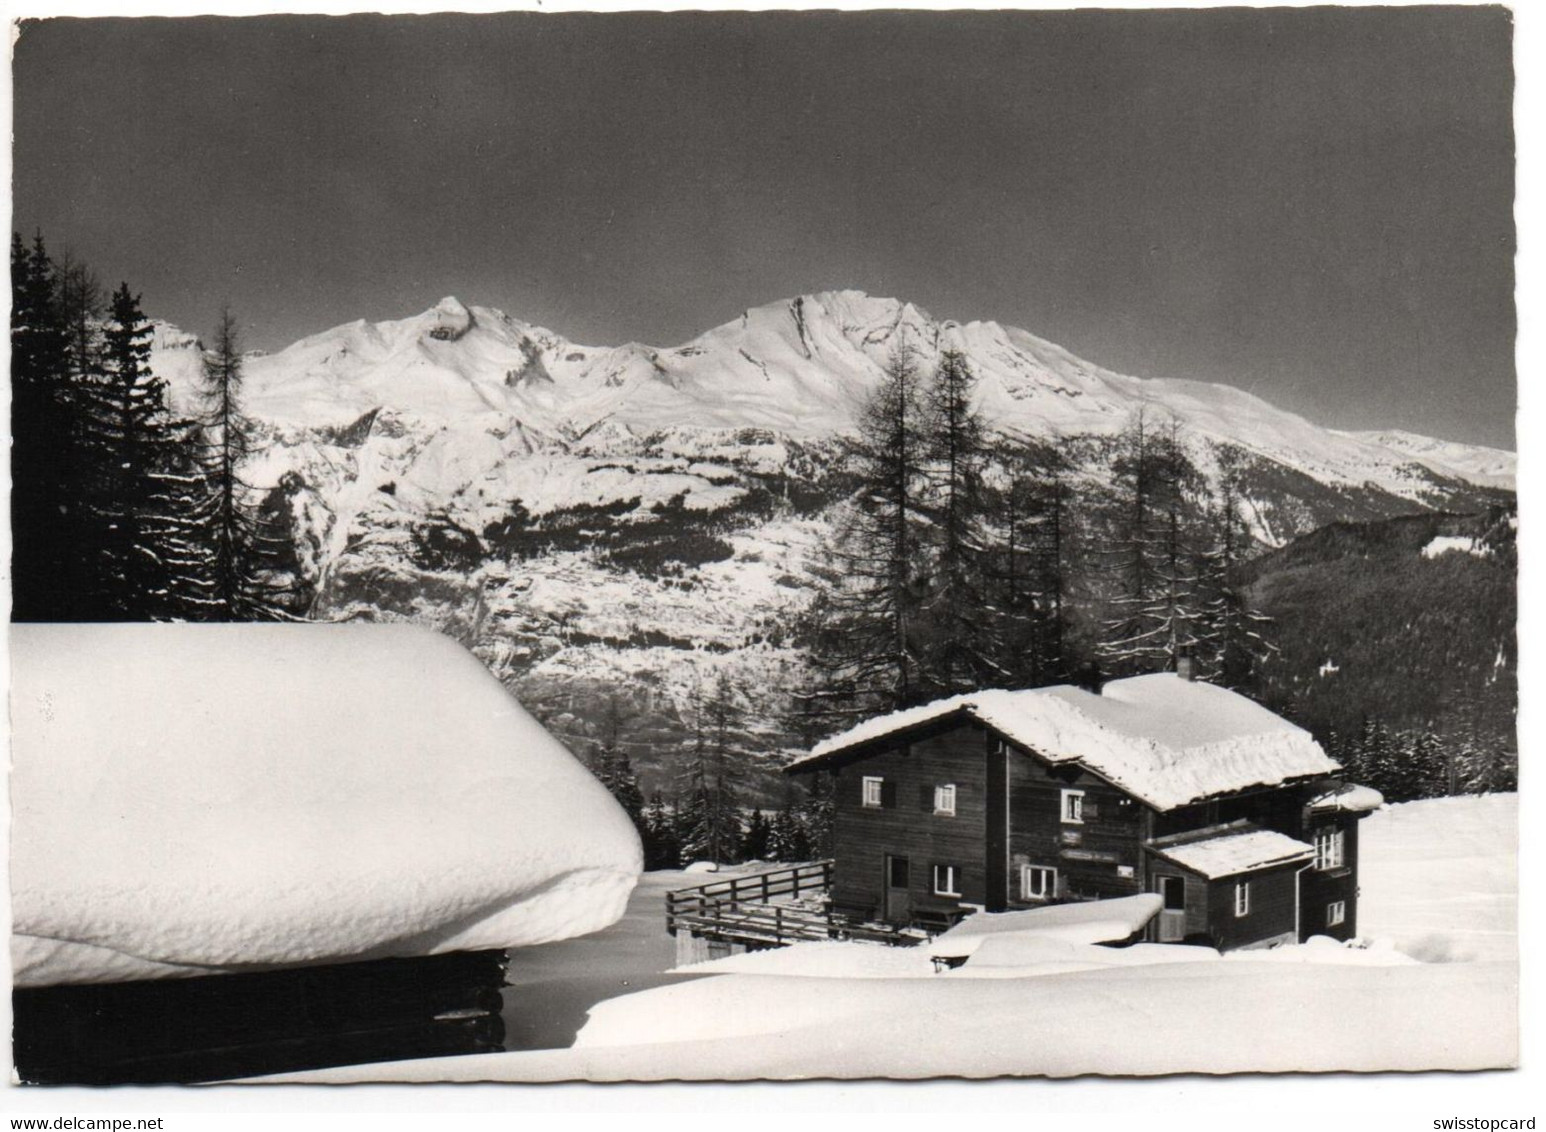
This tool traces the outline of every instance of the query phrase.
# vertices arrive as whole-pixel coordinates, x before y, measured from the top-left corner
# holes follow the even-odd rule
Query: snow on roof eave
[[[1166,812],[1207,801],[1227,799],[1262,790],[1271,790],[1302,785],[1327,776],[1321,770],[1281,778],[1275,781],[1253,782],[1230,789],[1199,795],[1182,802],[1161,803],[1147,798],[1131,788],[1115,783],[1118,788],[1125,790],[1162,812]]]
[[[992,728],[972,708],[966,697],[955,697],[893,714],[911,716],[884,730],[871,730],[873,724],[885,716],[863,722],[818,742],[810,752],[788,763],[782,770],[787,774],[814,771],[836,763],[862,758],[873,752],[868,749],[886,741],[893,741],[899,735],[941,722],[953,715],[963,715]],[[851,741],[843,742],[844,736],[856,735]],[[939,710],[930,712],[925,709],[938,706]]]
[[[1385,804],[1383,795],[1373,788],[1353,783],[1342,783],[1332,790],[1312,800],[1308,805],[1312,812],[1343,812],[1364,814],[1376,811]]]
[[[1313,848],[1284,855],[1281,857],[1263,860],[1226,871],[1212,871],[1187,862],[1174,856],[1165,850],[1149,847],[1151,852],[1177,867],[1202,875],[1208,879],[1219,879],[1268,869],[1299,861],[1310,860],[1315,856]]]
[[[967,702],[941,701],[951,703],[948,708],[899,723],[891,728],[864,735],[852,742],[830,746],[851,732],[860,730],[877,721],[871,720],[821,741],[810,753],[791,762],[782,769],[785,774],[811,773],[831,766],[859,760],[879,752],[869,749],[885,740],[895,740],[898,735],[940,722],[954,715],[963,715],[982,725],[1022,755],[1035,758],[1051,765],[1075,765],[1081,770],[1160,812],[1167,812],[1205,801],[1233,797],[1256,791],[1299,786],[1328,776],[1324,769],[1284,776],[1273,781],[1256,781],[1179,800],[1160,799],[1141,787],[1132,785],[1074,755],[1053,755],[1016,737],[982,714],[967,696],[953,698]],[[1333,760],[1334,769],[1342,769]],[[922,712],[921,707],[909,711]]]

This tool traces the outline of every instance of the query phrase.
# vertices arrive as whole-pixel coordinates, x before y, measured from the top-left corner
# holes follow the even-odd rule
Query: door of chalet
[[[1182,942],[1186,935],[1185,877],[1174,875],[1157,875],[1154,879],[1155,889],[1162,897],[1162,906],[1158,916],[1158,941],[1164,943]]]
[[[886,855],[884,866],[884,920],[893,923],[907,923],[911,917],[910,865],[908,857]]]

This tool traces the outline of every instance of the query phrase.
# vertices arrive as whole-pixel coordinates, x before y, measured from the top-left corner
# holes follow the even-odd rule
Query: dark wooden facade
[[[1327,869],[1310,869],[1303,872],[1300,896],[1300,938],[1316,935],[1326,935],[1341,940],[1353,939],[1357,934],[1358,815],[1345,812],[1310,816],[1304,838],[1314,844],[1316,835],[1324,831],[1341,831],[1343,838],[1343,860],[1340,866]],[[1334,923],[1330,912],[1334,904],[1340,904],[1343,914],[1342,923]]]
[[[988,904],[988,810],[986,730],[969,721],[963,725],[912,736],[909,741],[877,750],[870,758],[839,770],[836,779],[836,818],[834,826],[834,860],[842,864],[835,869],[832,896],[833,907],[857,918],[903,923],[929,911]],[[935,814],[935,787],[941,785],[956,786],[955,814]],[[934,893],[935,866],[955,869],[955,897]],[[864,778],[881,778],[879,805],[864,804]]]
[[[957,714],[838,753],[819,768],[834,775],[835,791],[833,910],[854,920],[935,925],[972,910],[1005,911],[1061,902],[1169,891],[1174,904],[1149,929],[1148,938],[1210,943],[1232,949],[1324,934],[1346,940],[1356,933],[1357,815],[1345,813],[1315,814],[1307,808],[1322,783],[1308,781],[1233,794],[1162,812],[1079,765],[1050,762],[965,714]],[[1321,829],[1342,831],[1341,864],[1325,869],[1306,858],[1233,877],[1205,877],[1163,858],[1150,847],[1157,838],[1243,821],[1310,844]],[[954,787],[955,813],[937,812],[936,789]],[[1250,883],[1250,911],[1236,915],[1236,883]],[[866,802],[865,779],[879,779],[879,794]],[[1079,796],[1074,815],[1068,811],[1070,792]]]
[[[482,951],[176,979],[20,988],[13,990],[13,1047],[16,1072],[23,1083],[55,1085],[195,1083],[368,1062],[499,1051],[503,1048],[502,993],[508,961],[504,951]]]

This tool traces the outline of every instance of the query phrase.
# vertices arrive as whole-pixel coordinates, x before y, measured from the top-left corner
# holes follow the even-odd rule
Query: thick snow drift
[[[899,978],[835,979],[746,974],[704,978],[597,1004],[574,1049],[538,1053],[485,1055],[343,1068],[269,1079],[273,1081],[498,1081],[921,1077],[956,1076],[1358,1071],[1493,1068],[1515,1064],[1517,968],[1502,963],[1365,967],[1232,961],[1201,961],[1112,967],[1032,978]]]
[[[1173,674],[1153,674],[1108,682],[1099,694],[1071,686],[1015,691],[993,690],[952,697],[872,719],[817,744],[809,755],[792,763],[790,769],[820,765],[832,754],[959,711],[964,712],[1051,761],[1079,763],[1159,809],[1168,810],[1211,795],[1308,776],[1330,774],[1340,769],[1307,732],[1241,695],[1207,683],[1188,681]]]
[[[1518,795],[1502,794],[1491,796],[1439,798],[1389,806],[1363,820],[1360,831],[1358,931],[1363,936],[1390,940],[1405,953],[1427,962],[1518,960],[1518,893]]]
[[[458,644],[423,629],[384,625],[88,626],[12,626],[13,813],[11,869],[15,982],[21,986],[201,974],[219,970],[534,944],[595,931],[618,919],[641,865],[633,826],[600,785]]]
[[[1071,943],[1092,944],[1124,940],[1141,930],[1162,907],[1162,899],[1158,894],[1144,893],[1133,896],[1060,905],[1011,912],[974,914],[932,940],[928,947],[931,955],[941,958],[957,958],[972,955],[987,938],[1002,935],[1034,936]]]
[[[1517,1061],[1518,968],[1513,958],[1515,797],[1454,798],[1392,806],[1367,819],[1361,846],[1361,933],[1489,941],[1480,962],[1415,963],[1391,946],[1347,947],[1320,936],[1300,946],[1220,954],[1207,948],[1157,944],[1108,949],[1019,932],[989,934],[963,968],[936,975],[923,947],[895,949],[856,943],[818,942],[696,965],[683,973],[707,976],[598,1003],[573,1049],[347,1067],[271,1080],[350,1081],[505,1081],[964,1076],[1497,1068]],[[1466,935],[1479,918],[1484,936]]]

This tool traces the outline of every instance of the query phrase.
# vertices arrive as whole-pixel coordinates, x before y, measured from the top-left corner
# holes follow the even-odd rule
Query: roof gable
[[[844,753],[959,712],[981,722],[1005,738],[1053,763],[1076,763],[1158,809],[1167,810],[1218,795],[1332,773],[1339,769],[1308,733],[1236,692],[1165,673],[1109,682],[1100,694],[1069,686],[1014,691],[990,690],[952,697],[869,720],[817,744],[811,754],[790,764],[789,770],[817,769]]]

